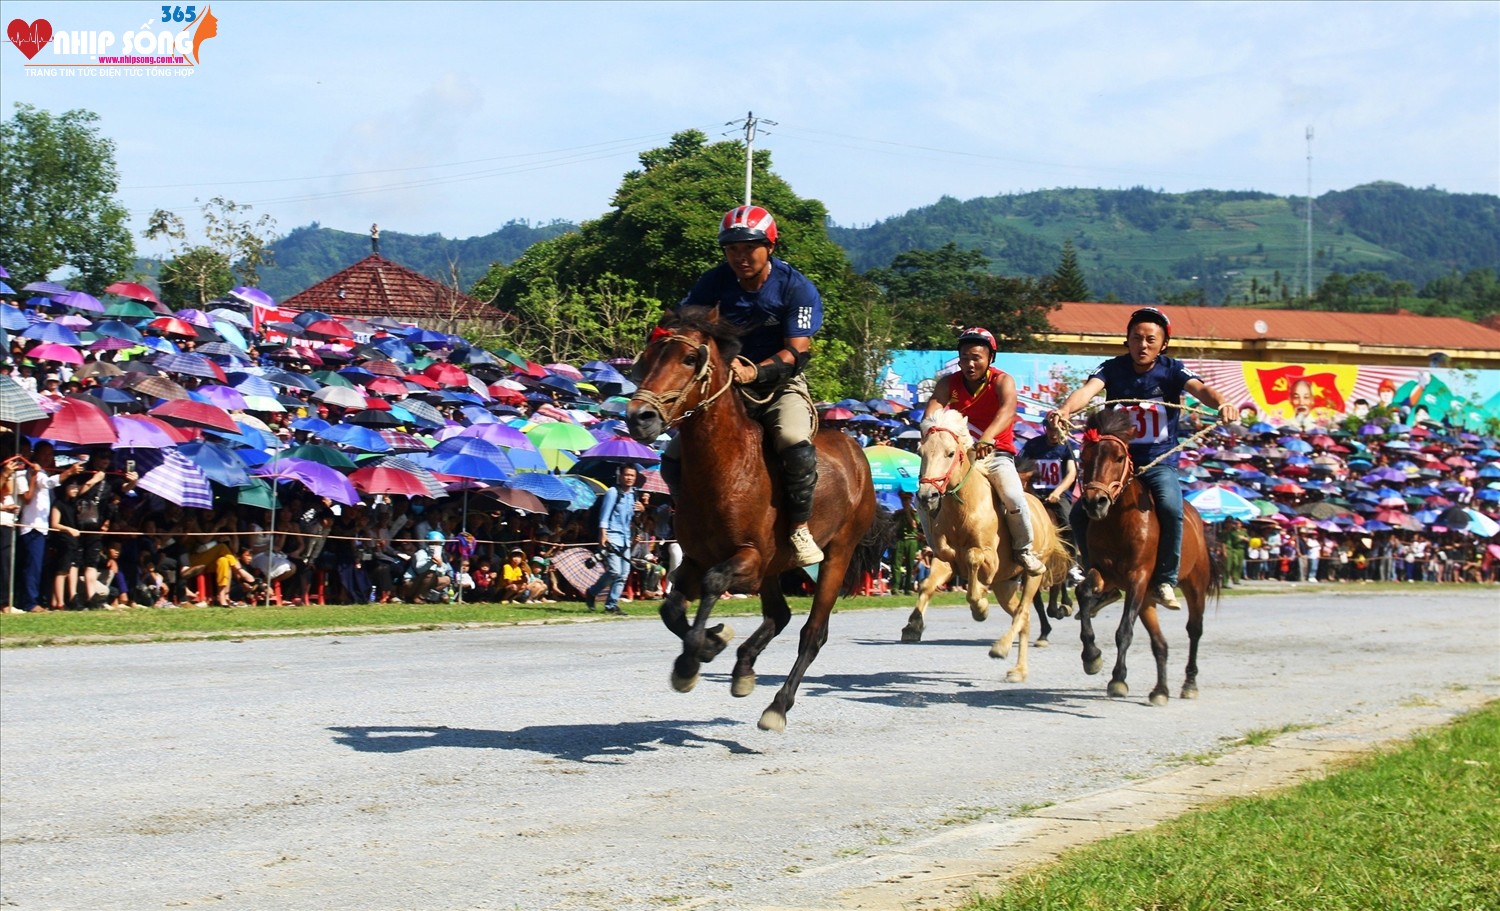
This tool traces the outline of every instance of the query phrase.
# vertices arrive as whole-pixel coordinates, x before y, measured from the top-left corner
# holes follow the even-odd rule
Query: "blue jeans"
[[[1167,583],[1176,587],[1181,559],[1183,512],[1183,498],[1176,468],[1165,464],[1155,466],[1137,477],[1151,493],[1160,530],[1156,564],[1151,584]],[[1083,569],[1088,570],[1087,539],[1089,518],[1081,500],[1074,504],[1069,516]]]
[[[46,551],[47,533],[34,531],[25,531],[18,536],[16,573],[19,581],[16,594],[16,605],[20,610],[27,611],[38,605],[39,591]]]
[[[631,569],[628,551],[628,544],[622,536],[608,535],[605,553],[606,570],[603,576],[591,586],[585,594],[586,599],[591,603],[607,590],[605,608],[608,612],[616,609]]]

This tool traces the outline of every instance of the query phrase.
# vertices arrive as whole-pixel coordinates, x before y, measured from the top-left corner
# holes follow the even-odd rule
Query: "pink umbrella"
[[[35,346],[26,352],[26,356],[39,361],[48,361],[78,365],[83,363],[82,355],[76,350],[64,345],[53,343],[43,343]]]
[[[34,421],[24,426],[25,435],[80,445],[95,445],[114,444],[118,438],[118,434],[108,415],[98,406],[76,397],[64,397],[59,408],[44,421]]]

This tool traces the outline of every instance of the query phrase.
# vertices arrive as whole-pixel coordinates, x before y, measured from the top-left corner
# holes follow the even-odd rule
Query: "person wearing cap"
[[[976,438],[974,458],[983,468],[1001,505],[1001,516],[1009,532],[1014,558],[1027,575],[1041,575],[1045,568],[1032,549],[1033,533],[1024,490],[1015,466],[1014,426],[1018,403],[1014,380],[1008,374],[992,365],[996,344],[993,334],[982,327],[963,330],[957,342],[959,371],[939,378],[925,409],[921,425],[923,436],[928,433],[939,411],[947,406],[957,410],[967,418],[970,431]]]
[[[741,352],[732,365],[734,382],[747,389],[746,404],[750,415],[763,427],[780,463],[794,567],[820,563],[824,556],[808,527],[816,485],[816,453],[812,438],[815,422],[813,404],[803,372],[811,355],[811,341],[823,322],[823,305],[819,291],[808,277],[773,255],[779,236],[773,215],[760,206],[745,205],[730,210],[721,221],[718,239],[725,261],[702,275],[679,306],[717,307],[720,319],[744,328]],[[675,439],[666,447],[661,464],[662,476],[675,496],[681,477],[680,447]]]
[[[1049,418],[1049,422],[1067,422],[1102,391],[1107,403],[1125,400],[1115,407],[1128,407],[1135,415],[1136,433],[1128,449],[1136,466],[1162,460],[1137,477],[1151,491],[1160,528],[1156,562],[1149,593],[1159,603],[1172,610],[1181,609],[1174,592],[1177,583],[1182,543],[1183,502],[1176,449],[1181,410],[1178,406],[1185,392],[1218,411],[1222,423],[1231,423],[1239,417],[1237,407],[1191,372],[1183,362],[1164,354],[1170,342],[1170,323],[1164,312],[1150,306],[1133,312],[1128,322],[1125,343],[1129,353],[1104,361],[1081,387],[1073,392]],[[1087,549],[1088,518],[1080,500],[1072,509],[1070,517],[1084,572],[1089,568]]]
[[[498,596],[501,601],[527,602],[531,597],[527,576],[526,556],[523,550],[517,547],[509,550],[507,561],[501,568],[500,588]]]

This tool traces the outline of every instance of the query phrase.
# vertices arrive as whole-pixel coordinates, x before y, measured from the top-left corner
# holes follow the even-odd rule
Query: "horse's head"
[[[1132,478],[1134,468],[1129,451],[1129,443],[1135,434],[1135,421],[1130,411],[1121,409],[1099,411],[1090,416],[1086,426],[1080,458],[1080,482],[1083,486],[1082,506],[1091,519],[1102,519],[1107,515],[1110,507]]]
[[[638,387],[626,409],[626,420],[631,436],[641,442],[650,442],[715,396],[710,387],[721,386],[726,388],[730,378],[727,362],[739,352],[739,328],[718,319],[717,308],[686,307],[663,317],[646,348],[638,359],[633,372]]]
[[[935,513],[941,497],[961,484],[965,473],[965,462],[970,459],[973,442],[964,415],[958,410],[943,408],[922,423],[918,452],[921,458],[919,486],[916,497],[929,515]]]

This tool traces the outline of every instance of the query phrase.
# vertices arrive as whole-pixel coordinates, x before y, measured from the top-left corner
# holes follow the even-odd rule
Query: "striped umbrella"
[[[130,456],[136,463],[135,469],[139,476],[136,487],[155,494],[179,506],[190,508],[212,509],[213,503],[212,489],[208,478],[196,464],[176,449],[141,449],[133,451]],[[117,466],[123,471],[125,455],[116,455]]]
[[[605,561],[588,548],[582,547],[568,547],[557,553],[552,559],[552,566],[578,593],[584,593],[603,576],[606,568]]]
[[[530,492],[543,499],[565,503],[571,502],[576,494],[574,490],[557,476],[542,472],[517,472],[508,483],[510,487]]]
[[[18,382],[8,375],[0,375],[0,423],[19,423],[45,420],[48,416],[35,399]]]

